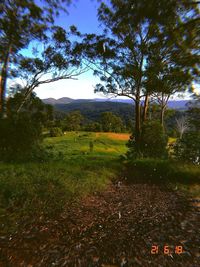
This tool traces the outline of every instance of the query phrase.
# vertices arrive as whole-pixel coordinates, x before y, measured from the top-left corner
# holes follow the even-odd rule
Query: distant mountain
[[[67,97],[63,97],[63,98],[56,99],[52,98],[42,99],[42,101],[46,104],[50,104],[54,106],[55,106],[56,109],[60,111],[66,111],[66,112],[70,109],[71,111],[73,106],[74,107],[77,109],[79,109],[79,105],[78,107],[77,105],[85,103],[86,105],[90,103],[100,103],[100,105],[103,103],[107,103],[106,105],[106,107],[108,103],[114,103],[123,104],[121,103],[128,104],[133,104],[133,100],[129,99],[118,99],[114,98],[110,99],[104,99],[100,98],[92,99],[72,99]],[[189,101],[190,100],[172,100],[168,102],[168,107],[173,109],[182,110],[187,109],[187,105]],[[64,105],[72,104],[73,102],[73,105],[68,106],[68,107]]]
[[[43,99],[44,102],[53,105],[55,110],[55,116],[59,119],[63,119],[66,115],[66,113],[77,110],[79,110],[85,119],[85,123],[99,121],[100,117],[103,112],[111,112],[119,116],[123,120],[126,125],[130,125],[130,124],[134,119],[134,110],[133,101],[128,99],[87,99],[77,99],[75,100],[70,98],[65,97],[57,100],[52,98],[47,99]],[[175,122],[176,117],[179,117],[187,108],[187,104],[190,100],[180,100],[176,101],[169,101],[168,107],[175,110],[175,114],[171,117],[167,118],[166,123],[168,130],[173,129]]]
[[[73,102],[71,101],[75,101],[76,100],[66,97],[61,97],[63,98],[56,99],[52,98],[42,99],[42,101],[46,104],[54,105],[59,104],[67,104]]]
[[[183,109],[187,109],[187,104],[191,101],[189,100],[179,100],[175,101],[169,101],[168,103],[168,107],[174,109],[180,109],[178,110]]]

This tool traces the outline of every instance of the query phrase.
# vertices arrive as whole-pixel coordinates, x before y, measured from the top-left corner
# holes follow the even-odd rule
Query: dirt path
[[[0,237],[0,266],[16,267],[21,266],[28,267],[35,266],[33,267],[67,266],[72,267],[113,266],[130,266],[135,267],[140,266],[144,267],[148,266],[163,267],[200,267],[200,215],[199,210],[182,197],[174,193],[155,185],[141,184],[127,185],[122,184],[118,185],[110,185],[108,189],[102,193],[97,193],[91,196],[82,199],[81,203],[72,203],[66,206],[63,213],[55,220],[44,220],[44,218],[36,218],[30,222],[21,220],[20,230],[15,235],[4,238]],[[152,246],[156,245],[155,250],[156,254],[151,254]],[[181,250],[181,245],[184,251],[178,255]],[[163,253],[164,245],[166,254]]]

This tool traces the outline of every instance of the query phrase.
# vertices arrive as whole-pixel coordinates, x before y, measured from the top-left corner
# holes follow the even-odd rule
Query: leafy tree
[[[85,126],[85,130],[87,131],[96,132],[101,132],[102,130],[102,125],[98,122],[92,122],[90,123]]]
[[[33,93],[30,94],[29,98],[19,113],[17,113],[18,107],[22,100],[24,96],[24,91],[20,88],[16,88],[20,90],[16,92],[7,100],[7,118],[0,118],[0,160],[5,161],[23,161],[37,159],[44,159],[44,152],[41,145],[42,139],[42,132],[44,127],[48,127],[52,124],[53,120],[53,107],[45,104]]]
[[[41,149],[40,144],[42,140],[42,128],[40,122],[38,122],[37,118],[33,118],[29,113],[22,112],[16,118],[16,116],[0,119],[0,161],[24,161],[31,160],[35,158],[41,157]]]
[[[1,116],[5,115],[6,103],[5,105],[7,89],[6,84],[8,78],[19,76],[18,67],[19,66],[30,74],[30,73],[35,71],[36,76],[32,81],[38,82],[38,71],[40,71],[40,75],[45,68],[47,69],[47,65],[44,66],[44,61],[37,56],[36,58],[28,59],[22,58],[20,53],[23,48],[27,48],[31,41],[36,41],[36,40],[45,45],[51,41],[49,37],[51,30],[53,30],[54,46],[56,39],[57,42],[61,41],[63,36],[61,28],[52,27],[54,23],[54,18],[58,15],[60,10],[66,11],[65,9],[66,5],[70,3],[70,0],[60,0],[56,1],[52,0],[42,0],[39,6],[34,0],[2,0],[0,6],[0,72],[0,114]],[[53,55],[57,65],[59,61],[63,61],[61,57],[59,59],[59,50],[56,55],[55,50]],[[51,55],[45,56],[49,58]],[[67,45],[66,50],[69,49]],[[32,89],[28,92],[31,93]],[[30,89],[30,83],[28,88]]]
[[[64,120],[63,125],[63,130],[70,131],[79,131],[81,128],[84,117],[83,116],[80,112],[81,111],[71,111],[73,112],[69,112]]]
[[[62,129],[58,127],[53,127],[51,128],[50,129],[50,137],[58,137],[63,135]]]
[[[164,132],[163,128],[159,122],[160,121],[149,121],[144,123],[142,127],[141,142],[140,156],[143,157],[164,158],[167,156],[167,150],[166,148],[168,139]],[[135,141],[134,137],[132,136],[127,145],[129,149],[127,153],[128,158],[134,158],[138,156],[137,153]]]
[[[195,163],[200,164],[200,99],[198,98],[195,102],[191,103],[187,112],[187,127],[180,138],[178,138],[174,148],[174,153],[177,159],[178,159]]]
[[[121,132],[123,128],[123,124],[122,119],[111,112],[104,112],[101,114],[101,118],[100,120],[102,127],[103,131],[108,132]]]
[[[168,96],[181,89],[185,89],[198,75],[199,56],[197,52],[199,48],[199,37],[198,33],[199,27],[198,8],[196,3],[189,5],[189,1],[164,0],[160,1],[150,0],[137,1],[119,0],[111,0],[109,6],[102,2],[98,12],[99,19],[104,27],[104,34],[97,36],[93,34],[86,35],[82,45],[77,46],[77,49],[82,49],[90,67],[94,70],[94,74],[99,76],[102,82],[96,85],[95,91],[118,96],[125,96],[134,100],[135,116],[135,137],[137,150],[140,151],[141,139],[141,124],[145,121],[148,108],[149,98],[154,92],[166,94],[168,101]],[[162,115],[161,124],[163,121],[163,112],[166,107],[166,100],[162,108]],[[141,100],[144,99],[143,110],[141,110]]]
[[[24,106],[20,113],[27,113],[33,119],[35,119],[40,123],[42,127],[49,127],[52,123],[54,118],[53,117],[53,106],[49,105],[43,103],[41,99],[37,97],[35,93],[31,93]],[[20,105],[24,98],[24,94],[25,94],[24,90],[20,90],[17,92],[7,100],[7,114],[9,118],[12,117],[12,118],[17,117],[17,111]]]
[[[40,85],[49,83],[65,79],[76,79],[75,77],[86,71],[87,68],[78,69],[81,65],[80,57],[74,53],[73,43],[69,41],[70,34],[60,27],[53,27],[52,34],[51,38],[49,38],[49,43],[40,54],[38,57],[32,58],[24,57],[19,61],[19,65],[17,70],[18,74],[26,83],[24,89],[26,93],[22,102],[18,109],[19,112],[20,110],[33,90]],[[72,26],[71,28],[73,31],[74,29]]]

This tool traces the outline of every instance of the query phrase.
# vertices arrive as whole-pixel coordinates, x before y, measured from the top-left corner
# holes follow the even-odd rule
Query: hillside
[[[83,116],[90,120],[95,121],[99,119],[102,112],[112,112],[117,115],[119,116],[126,122],[133,118],[133,106],[127,103],[121,103],[111,102],[105,101],[105,102],[85,101],[78,101],[78,100],[72,102],[68,104],[55,104],[54,106],[56,111],[58,111],[66,113],[75,110],[79,110]]]
[[[67,97],[64,97],[57,100],[53,98],[43,99],[44,103],[53,105],[55,109],[56,113],[58,117],[63,116],[62,114],[64,114],[75,110],[79,110],[84,117],[91,121],[98,121],[102,112],[111,112],[121,117],[126,124],[133,120],[134,114],[134,110],[133,103],[131,103],[131,100],[117,99],[106,100],[102,99],[79,99],[75,100]],[[182,100],[180,101],[169,101],[169,108],[176,110],[176,115],[187,108],[186,104],[189,102],[186,100]]]
[[[75,101],[72,99],[67,97],[63,97],[58,99],[52,98],[42,99],[42,101],[46,104],[54,105],[57,104],[67,104],[73,102],[71,101]]]

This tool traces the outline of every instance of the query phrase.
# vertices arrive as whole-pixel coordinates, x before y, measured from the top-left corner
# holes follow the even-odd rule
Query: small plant
[[[89,145],[90,152],[93,152],[94,146],[94,144],[92,140],[91,142],[90,140]]]
[[[11,117],[0,120],[0,160],[5,161],[22,161],[31,160],[37,157],[41,151],[42,131],[40,122],[32,118],[26,113],[22,113],[15,117]]]
[[[57,127],[54,127],[50,129],[50,137],[56,137],[63,136],[63,132],[62,132],[61,128]]]

